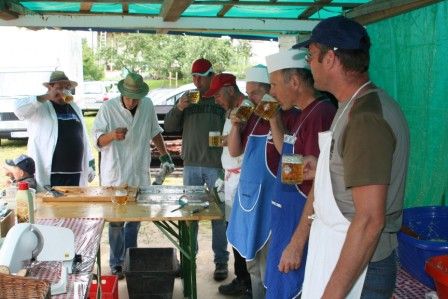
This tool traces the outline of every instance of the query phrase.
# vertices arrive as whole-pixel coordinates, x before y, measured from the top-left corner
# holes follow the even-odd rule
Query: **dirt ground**
[[[211,227],[210,222],[205,221],[200,222],[198,238],[199,244],[199,250],[197,258],[197,277],[198,299],[225,298],[233,298],[220,295],[218,292],[219,285],[230,282],[234,277],[233,270],[233,255],[230,253],[229,270],[229,277],[223,282],[216,282],[213,278],[214,265],[213,260],[213,253],[211,245]],[[174,247],[170,241],[161,233],[155,225],[149,222],[143,222],[139,232],[138,247]],[[101,267],[103,275],[109,275],[110,271],[108,263],[109,254],[108,233],[108,225],[106,224],[102,234],[101,249]],[[176,278],[173,294],[173,299],[178,299],[183,298],[183,288],[181,278]],[[127,299],[129,298],[125,279],[119,281],[119,299]]]

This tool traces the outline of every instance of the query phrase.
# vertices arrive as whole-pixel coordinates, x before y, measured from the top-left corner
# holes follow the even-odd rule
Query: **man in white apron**
[[[409,151],[409,130],[403,114],[397,104],[383,91],[370,82],[368,75],[370,40],[366,30],[355,21],[340,16],[327,19],[318,24],[313,31],[310,40],[296,45],[295,48],[308,47],[308,59],[317,89],[330,92],[338,99],[339,107],[330,130],[319,134],[320,155],[317,164],[314,186],[314,202],[312,208],[310,195],[300,224],[305,235],[307,226],[312,218],[302,298],[391,298],[395,285],[396,269],[395,249],[397,245],[396,235],[401,225],[401,217]],[[312,170],[311,163],[305,166]],[[314,215],[310,212],[314,207]]]
[[[224,196],[225,208],[225,218],[228,223],[235,193],[239,181],[241,166],[243,158],[242,154],[236,157],[232,157],[229,152],[227,144],[227,137],[232,126],[230,118],[231,111],[241,104],[243,100],[248,101],[238,87],[236,83],[236,77],[231,74],[223,73],[214,76],[211,82],[211,86],[208,92],[214,98],[216,103],[222,107],[226,112],[226,118],[222,132],[223,140],[222,144],[223,148],[221,157],[221,161],[224,172],[224,179],[219,178],[215,183],[216,188],[224,190]],[[232,296],[244,295],[247,291],[251,289],[250,282],[250,276],[246,266],[246,262],[236,249],[232,247],[234,256],[234,271],[236,278],[227,284],[221,285],[218,289],[220,294]]]
[[[272,85],[270,94],[276,98],[282,106],[298,106],[302,112],[300,116],[291,128],[283,128],[278,116],[270,120],[272,135],[277,148],[282,153],[282,157],[293,154],[319,156],[318,133],[329,129],[336,110],[335,106],[325,97],[316,92],[313,86],[313,79],[305,59],[305,50],[289,50],[267,56],[266,59]],[[271,241],[268,254],[265,281],[267,291],[266,298],[279,299],[297,298],[301,293],[304,274],[304,266],[306,258],[306,239],[299,240],[294,236],[313,181],[305,181],[299,185],[283,183],[281,179],[282,169],[282,163],[279,163],[276,181],[273,188],[275,189],[274,196],[271,200]]]

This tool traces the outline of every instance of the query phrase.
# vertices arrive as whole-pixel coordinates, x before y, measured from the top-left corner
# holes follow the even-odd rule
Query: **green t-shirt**
[[[388,257],[397,246],[396,232],[401,228],[403,200],[409,153],[409,130],[404,116],[396,102],[380,89],[371,89],[353,100],[339,121],[335,129],[334,124],[348,102],[341,103],[333,122],[332,128],[334,141],[330,161],[330,168],[333,190],[336,201],[342,213],[348,220],[352,219],[355,213],[355,209],[352,196],[351,187],[374,185],[388,185],[386,208],[386,223],[382,233],[372,261],[378,261]]]

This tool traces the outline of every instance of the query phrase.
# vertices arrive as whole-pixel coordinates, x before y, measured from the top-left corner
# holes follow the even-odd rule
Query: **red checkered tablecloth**
[[[73,231],[75,238],[75,253],[82,255],[82,261],[78,267],[78,274],[68,274],[68,282],[67,293],[54,296],[51,298],[85,298],[94,266],[97,253],[99,249],[102,231],[104,224],[104,219],[76,218],[67,218],[65,219],[43,219],[38,221],[37,224],[56,226],[68,228]],[[32,265],[29,276],[48,280],[54,283],[59,281],[62,267],[62,262],[37,262]]]
[[[433,291],[415,279],[408,273],[401,268],[400,268],[398,272],[395,292],[394,293],[394,299],[424,299],[426,293]]]

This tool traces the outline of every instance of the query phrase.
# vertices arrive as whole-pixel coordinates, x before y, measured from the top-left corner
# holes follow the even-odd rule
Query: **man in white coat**
[[[102,186],[118,186],[126,184],[132,186],[143,186],[150,185],[150,172],[151,152],[150,145],[151,139],[160,153],[161,168],[166,175],[174,172],[174,165],[166,149],[164,140],[161,134],[163,130],[159,125],[152,101],[146,97],[149,88],[140,75],[131,72],[117,84],[121,95],[104,103],[99,110],[94,122],[94,135],[95,145],[101,153],[100,174],[100,181]],[[132,247],[137,247],[137,239],[140,222],[117,222],[109,224],[110,264],[112,273],[123,279],[122,266],[126,249]]]
[[[42,83],[48,90],[47,94],[20,99],[16,101],[14,112],[20,120],[26,120],[29,137],[28,142],[28,154],[34,159],[36,166],[36,178],[38,185],[43,186],[47,185],[56,186],[84,186],[95,178],[94,161],[90,148],[81,109],[73,101],[73,97],[67,97],[68,92],[77,86],[77,82],[69,80],[63,71],[55,71],[51,74],[49,82]]]

